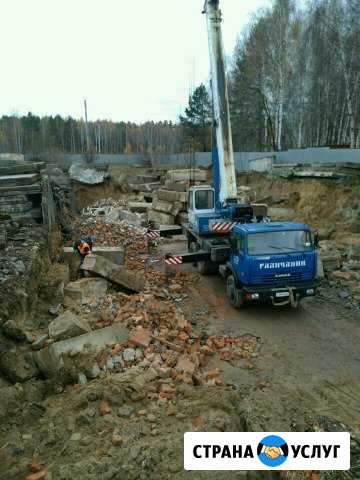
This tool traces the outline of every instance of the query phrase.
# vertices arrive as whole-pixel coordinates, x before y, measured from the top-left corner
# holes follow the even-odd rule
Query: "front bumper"
[[[316,295],[319,285],[319,281],[313,280],[315,281],[299,284],[293,284],[286,286],[276,286],[272,287],[268,286],[244,286],[243,289],[245,295],[245,299],[251,301],[266,301],[270,300],[275,305],[282,305],[291,303],[305,297],[308,297]]]

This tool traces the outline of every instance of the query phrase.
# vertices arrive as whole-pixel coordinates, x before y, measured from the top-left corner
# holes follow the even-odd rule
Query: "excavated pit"
[[[302,392],[299,388],[285,390],[280,398],[271,388],[272,378],[260,380],[263,358],[269,358],[266,342],[258,343],[239,329],[237,335],[230,336],[228,325],[218,327],[223,320],[218,312],[227,312],[226,299],[217,299],[213,306],[194,294],[201,291],[197,274],[189,270],[167,282],[159,266],[164,244],[150,253],[146,250],[141,226],[134,227],[119,219],[118,210],[128,209],[131,202],[135,209],[145,209],[141,204],[157,192],[125,191],[110,177],[103,185],[89,186],[73,183],[71,193],[79,210],[84,209],[81,217],[74,213],[65,237],[59,235],[64,226],[49,233],[47,227],[39,225],[16,230],[17,240],[8,240],[6,251],[0,250],[0,259],[9,263],[8,273],[2,274],[0,293],[0,358],[10,351],[5,367],[11,371],[0,377],[0,478],[26,478],[34,468],[47,473],[45,478],[59,480],[126,479],[194,478],[198,479],[269,478],[326,480],[332,478],[328,473],[272,472],[260,475],[256,472],[184,472],[182,465],[182,439],[184,431],[264,431],[275,428],[320,430],[347,429],[353,433],[353,464],[360,455],[354,425],[346,423],[339,411],[312,411],[311,396]],[[342,182],[318,180],[283,179],[252,173],[237,176],[245,200],[267,202],[279,219],[303,220],[319,230],[324,250],[338,249],[343,266],[328,272],[321,295],[342,311],[339,320],[348,312],[356,322],[359,305],[356,288],[360,281],[356,268],[360,246],[358,227],[358,199],[353,180]],[[76,267],[71,274],[65,263],[60,263],[62,247],[70,245],[78,235],[96,235],[98,245],[125,246],[125,267],[142,273],[151,286],[143,292],[130,295],[110,282],[104,295],[78,303],[65,298],[64,292],[69,281],[75,279]],[[127,327],[123,337],[110,341],[101,349],[85,347],[78,353],[72,348],[64,355],[62,369],[48,376],[24,357],[37,352],[32,345],[45,335],[51,322],[68,310],[87,323],[95,333],[116,325]],[[156,337],[149,340],[141,331],[140,344],[129,342],[129,336],[140,326]],[[277,424],[266,409],[281,404],[285,413]],[[241,373],[237,382],[229,379],[235,370]],[[180,363],[185,371],[175,369],[180,356],[185,356]],[[266,319],[266,309],[254,314]],[[338,271],[349,276],[333,276]],[[358,478],[355,467],[352,478]]]

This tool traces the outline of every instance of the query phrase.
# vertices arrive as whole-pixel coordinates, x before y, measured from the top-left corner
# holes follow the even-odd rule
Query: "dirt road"
[[[227,302],[224,280],[218,276],[201,276],[196,289],[192,289],[182,307],[188,311],[205,311],[207,320],[204,330],[209,334],[237,336],[248,334],[258,338],[259,350],[256,357],[235,366],[223,361],[217,366],[221,369],[224,380],[247,392],[242,409],[251,424],[248,429],[287,431],[289,428],[302,431],[315,421],[341,423],[355,432],[360,430],[360,353],[359,349],[360,327],[360,316],[346,309],[340,304],[326,302],[326,291],[322,296],[303,300],[298,310],[286,307],[282,308],[256,304],[250,305],[239,311],[231,307]],[[183,241],[160,246],[160,251],[175,253],[183,251],[186,246]],[[182,267],[189,271],[195,271],[194,267],[187,265]]]

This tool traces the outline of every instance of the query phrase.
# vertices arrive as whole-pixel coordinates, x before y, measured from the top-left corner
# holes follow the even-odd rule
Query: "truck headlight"
[[[306,292],[307,295],[313,295],[314,293],[314,289],[307,289]]]
[[[259,294],[257,293],[255,293],[251,295],[251,298],[254,300],[258,300],[259,298]]]

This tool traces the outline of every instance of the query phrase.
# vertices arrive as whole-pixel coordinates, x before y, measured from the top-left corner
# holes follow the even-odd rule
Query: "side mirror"
[[[319,248],[319,236],[318,232],[315,232],[314,235],[314,248],[317,249]]]
[[[231,249],[234,250],[236,250],[237,246],[237,242],[236,238],[232,237],[230,240]]]

